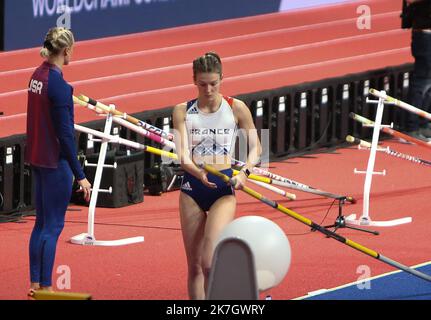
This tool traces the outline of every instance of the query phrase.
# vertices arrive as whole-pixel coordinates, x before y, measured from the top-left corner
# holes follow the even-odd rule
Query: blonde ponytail
[[[56,27],[50,29],[46,35],[43,47],[40,51],[41,57],[45,58],[59,54],[63,49],[72,47],[75,41],[72,31],[62,27]]]
[[[50,54],[48,49],[44,47],[42,48],[41,48],[40,52],[40,56],[43,58],[48,58]]]

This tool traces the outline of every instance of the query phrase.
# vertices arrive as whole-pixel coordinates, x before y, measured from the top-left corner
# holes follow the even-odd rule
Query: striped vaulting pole
[[[307,218],[281,205],[275,201],[266,198],[259,193],[248,187],[245,186],[241,189],[246,193],[273,208],[279,211],[312,228],[312,230],[317,230],[325,235],[361,252],[396,268],[405,271],[422,279],[431,282],[431,276],[428,275],[411,268],[386,257],[381,254],[358,243],[341,236],[332,231],[329,230]],[[223,179],[227,183],[232,183],[230,178],[209,165],[203,164],[202,166],[206,171]]]
[[[162,157],[166,157],[174,160],[178,160],[177,154],[163,150],[126,139],[119,137],[105,134],[99,131],[76,124],[74,126],[76,130],[104,139],[108,140],[112,143],[116,143],[128,146],[135,149],[140,150],[154,154]],[[271,183],[271,179],[254,175],[250,175],[248,179],[252,180],[254,183],[264,188],[277,193],[291,200],[296,200],[296,195],[277,188],[270,185]],[[234,175],[240,174],[238,170],[233,170]]]
[[[107,105],[81,94],[79,97],[73,97],[75,103],[91,108],[91,109],[98,108],[104,112],[110,113],[119,116],[136,125],[146,129],[150,132],[144,136],[146,136],[155,141],[172,147],[172,135],[158,128],[148,124],[145,122],[117,110],[112,110]],[[336,194],[321,190],[269,172],[260,168],[254,167],[253,172],[266,176],[268,178],[260,179],[264,177],[253,175],[250,179],[268,184],[278,185],[287,188],[334,199],[344,199],[349,202],[356,203],[356,200],[351,196],[347,196]],[[235,166],[245,166],[244,162],[238,160],[232,159]],[[291,199],[295,199],[295,195],[293,194],[286,193],[285,196]],[[154,135],[158,135],[162,138],[157,139]],[[279,191],[276,192],[281,194]]]
[[[96,107],[108,113],[110,113],[116,116],[119,116],[128,121],[136,125],[143,127],[149,131],[157,134],[168,140],[173,140],[173,135],[165,132],[161,129],[144,122],[136,118],[118,110],[113,110],[104,104],[100,102],[90,98],[84,95],[80,95],[77,99],[73,99],[75,103],[79,103],[78,99],[79,100],[83,101]]]
[[[389,148],[390,147],[386,147],[381,149],[380,150],[389,155],[416,163],[424,165],[431,166],[431,161],[426,160],[415,156],[413,156],[399,152]],[[358,138],[349,135],[347,136],[346,137],[346,141],[353,144],[358,144],[362,147],[367,148],[371,148],[371,143],[368,142]]]
[[[424,147],[431,148],[431,143],[428,143],[424,141],[410,136],[401,132],[400,132],[388,127],[381,127],[380,129],[381,131],[390,135],[394,137],[400,138]],[[375,123],[371,120],[359,115],[352,112],[349,115],[351,118],[363,124],[373,126]]]
[[[381,98],[390,103],[403,109],[429,120],[431,120],[431,114],[407,103],[390,96],[382,92],[372,88],[370,88],[369,93],[379,98]]]

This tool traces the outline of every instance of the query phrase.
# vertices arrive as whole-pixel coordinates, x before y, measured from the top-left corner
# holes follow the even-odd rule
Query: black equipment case
[[[100,189],[108,189],[112,186],[112,193],[98,193],[97,207],[111,207],[115,208],[143,202],[144,198],[143,188],[144,184],[144,152],[139,152],[128,155],[123,152],[113,150],[106,153],[105,164],[113,165],[114,163],[118,164],[116,168],[104,168],[100,185]],[[85,172],[86,176],[90,183],[94,184],[94,180],[96,172],[96,167],[85,166]],[[90,163],[97,164],[99,153],[87,155],[86,160]]]

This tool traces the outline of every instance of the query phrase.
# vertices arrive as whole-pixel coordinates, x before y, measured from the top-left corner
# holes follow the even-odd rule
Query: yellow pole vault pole
[[[150,133],[158,135],[162,137],[162,139],[155,139],[154,135],[144,135],[147,137],[159,143],[165,144],[173,140],[173,136],[170,134],[158,128],[118,110],[113,110],[108,106],[102,103],[84,95],[80,95],[78,98],[74,96],[73,98],[75,103],[86,107],[93,106],[89,109],[97,108],[104,112],[113,114],[122,118],[149,131]],[[272,184],[295,190],[314,194],[325,197],[333,198],[338,200],[343,199],[352,203],[356,203],[356,200],[351,196],[340,195],[320,190],[315,188],[292,180],[272,173],[256,167],[252,170],[258,174],[261,174],[267,177],[266,181],[257,180],[268,184]],[[279,189],[278,191],[274,191],[287,197],[293,200],[296,198],[290,198],[289,193],[283,194],[285,191]],[[235,166],[242,166],[246,164],[238,160],[232,159],[235,163]],[[257,178],[261,176],[253,176]]]
[[[135,118],[123,112],[111,108],[100,102],[81,94],[78,98],[74,96],[73,100],[75,103],[91,109],[95,108],[122,118],[137,126],[144,128],[149,131],[149,134],[145,134],[145,136],[159,143],[166,145],[169,143],[171,144],[173,139],[173,135],[164,131],[141,120]],[[340,195],[324,191],[275,174],[256,167],[252,169],[256,174],[260,174],[269,178],[264,181],[251,178],[253,180],[276,185],[286,188],[300,191],[315,194],[320,196],[339,200],[344,199],[352,203],[356,203],[356,201],[353,197]],[[273,191],[286,197],[292,200],[295,200],[296,196],[278,188],[277,192],[273,187],[266,186],[265,189],[274,189]],[[233,165],[242,167],[245,163],[238,160],[232,159],[236,163]],[[161,138],[154,137],[154,134],[160,136]],[[254,175],[255,178],[262,177]]]
[[[146,146],[145,152],[146,151],[161,156],[165,156],[175,160],[179,159],[178,158],[177,154],[159,149],[154,147]],[[270,184],[270,182],[268,182],[269,178],[266,178],[258,176],[252,174],[250,175],[249,175],[248,179],[253,180],[257,182],[261,182],[258,185],[269,190],[279,193],[281,190],[277,191],[271,189],[273,188],[269,188],[264,184]],[[288,198],[292,200],[296,200],[296,195],[283,191],[283,195]],[[235,175],[239,174],[239,171],[233,169],[233,174]]]
[[[309,226],[314,230],[318,231],[329,237],[347,245],[365,254],[381,261],[391,266],[409,273],[427,281],[431,281],[431,276],[428,275],[411,268],[386,257],[379,253],[360,244],[339,235],[329,230],[307,218],[281,205],[275,201],[266,198],[261,194],[246,186],[241,189],[246,193],[273,208],[291,217],[300,222]],[[208,172],[222,178],[227,183],[232,183],[230,178],[207,164],[200,165]]]
[[[53,292],[42,290],[35,290],[29,297],[35,300],[92,300],[92,296],[89,294],[85,293],[81,293],[59,292]]]

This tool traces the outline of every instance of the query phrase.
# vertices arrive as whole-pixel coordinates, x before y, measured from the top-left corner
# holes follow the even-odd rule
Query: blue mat
[[[405,272],[397,272],[382,276],[376,279],[371,279],[367,284],[365,281],[353,284],[345,287],[332,289],[316,295],[305,297],[304,300],[431,300],[431,283]],[[415,269],[429,275],[431,274],[431,263]]]

